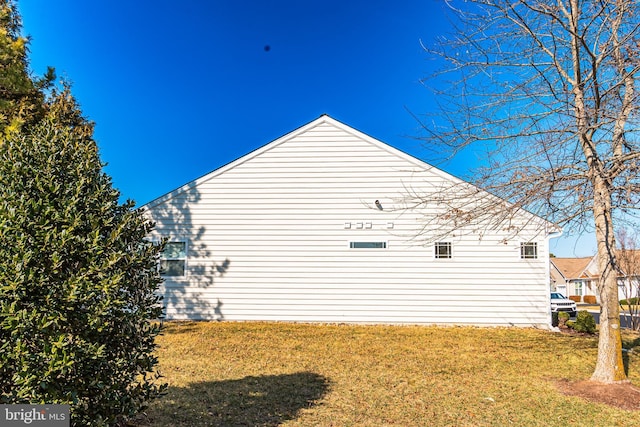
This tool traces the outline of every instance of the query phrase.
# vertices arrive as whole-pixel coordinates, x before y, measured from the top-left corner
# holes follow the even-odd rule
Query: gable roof
[[[181,193],[224,173],[229,170],[234,168],[318,126],[325,125],[329,125],[348,133],[377,147],[389,153],[399,157],[413,164],[420,169],[426,169],[442,178],[459,183],[463,183],[464,181],[425,162],[413,156],[391,146],[335,119],[325,114],[316,119],[270,142],[252,151],[245,155],[175,189],[145,204],[144,207],[149,208],[159,205]]]
[[[594,257],[568,258],[556,258],[558,257],[549,259],[566,280],[595,277],[586,270],[593,258]]]
[[[233,161],[222,166],[182,186],[143,205],[144,208],[153,208],[170,200],[176,196],[212,179],[269,151],[319,126],[331,126],[352,136],[370,144],[413,165],[420,170],[427,171],[454,184],[464,184],[477,189],[482,192],[501,200],[498,196],[495,196],[476,186],[404,152],[389,145],[339,121],[324,113],[316,119],[266,144]],[[545,224],[546,233],[554,233],[560,231],[558,227],[537,215],[520,208],[521,213],[541,221]]]

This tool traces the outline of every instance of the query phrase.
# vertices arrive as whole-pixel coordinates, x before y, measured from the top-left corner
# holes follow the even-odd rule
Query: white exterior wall
[[[435,259],[433,245],[411,244],[409,237],[417,230],[416,213],[398,210],[397,200],[407,188],[454,178],[325,116],[147,205],[149,215],[157,223],[155,235],[188,241],[187,274],[182,278],[167,278],[163,288],[167,319],[261,320],[286,321],[543,326],[549,325],[548,241],[537,229],[530,232],[538,245],[538,259],[520,259],[520,242],[529,240],[526,236],[503,243],[502,235],[459,235],[446,240],[453,242],[453,259]],[[387,249],[350,249],[349,242],[387,241]],[[375,199],[380,201],[384,210],[374,208]]]

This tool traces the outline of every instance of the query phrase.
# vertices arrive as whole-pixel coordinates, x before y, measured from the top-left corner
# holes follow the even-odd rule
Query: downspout
[[[548,326],[551,330],[552,326],[552,321],[550,296],[551,292],[550,259],[550,240],[554,238],[558,238],[563,235],[563,231],[561,228],[559,231],[549,232],[546,236],[547,258],[546,267],[546,276],[547,280],[545,300],[546,300],[546,306],[548,309]]]

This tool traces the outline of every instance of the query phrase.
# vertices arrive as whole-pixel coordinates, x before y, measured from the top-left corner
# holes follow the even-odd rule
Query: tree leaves
[[[113,189],[110,179],[103,171],[96,144],[92,137],[93,126],[84,120],[68,89],[53,95],[47,106],[48,112],[44,118],[30,127],[8,136],[0,149],[0,302],[0,401],[15,403],[64,403],[72,405],[72,419],[75,425],[109,425],[137,412],[146,401],[160,393],[165,386],[155,383],[157,358],[153,354],[159,326],[152,322],[162,316],[160,298],[155,293],[161,280],[156,267],[160,245],[143,240],[153,226],[131,203],[119,204],[119,191]]]

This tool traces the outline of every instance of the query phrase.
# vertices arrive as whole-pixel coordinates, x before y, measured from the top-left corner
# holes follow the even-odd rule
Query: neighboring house
[[[586,295],[597,295],[598,270],[595,257],[565,258],[552,257],[550,260],[551,289],[561,293],[568,297],[575,296],[583,297]]]
[[[626,250],[619,250],[616,255],[621,271],[618,279],[619,299],[625,299],[640,296],[640,250],[624,249]]]
[[[591,257],[575,258],[550,258],[550,268],[551,288],[568,296],[580,296],[582,301],[584,296],[591,295],[595,296],[598,303],[600,302],[597,287],[599,280],[599,270],[597,262],[597,254]],[[618,279],[618,296],[619,300],[639,296],[640,286],[640,250],[617,250],[616,255],[621,270]]]
[[[429,194],[462,181],[442,171],[325,115],[262,147],[145,205],[149,217],[157,223],[153,238],[170,238],[161,262],[166,280],[162,289],[168,319],[190,319],[435,324],[504,325],[547,327],[550,323],[548,242],[551,228],[546,221],[521,211],[505,229],[488,229],[479,224],[436,237],[424,228],[420,239],[413,239],[424,224],[419,223],[424,213],[439,206],[436,200],[413,209],[405,202],[408,191]],[[447,200],[447,194],[440,193],[438,199]],[[518,226],[518,238],[511,232]]]

